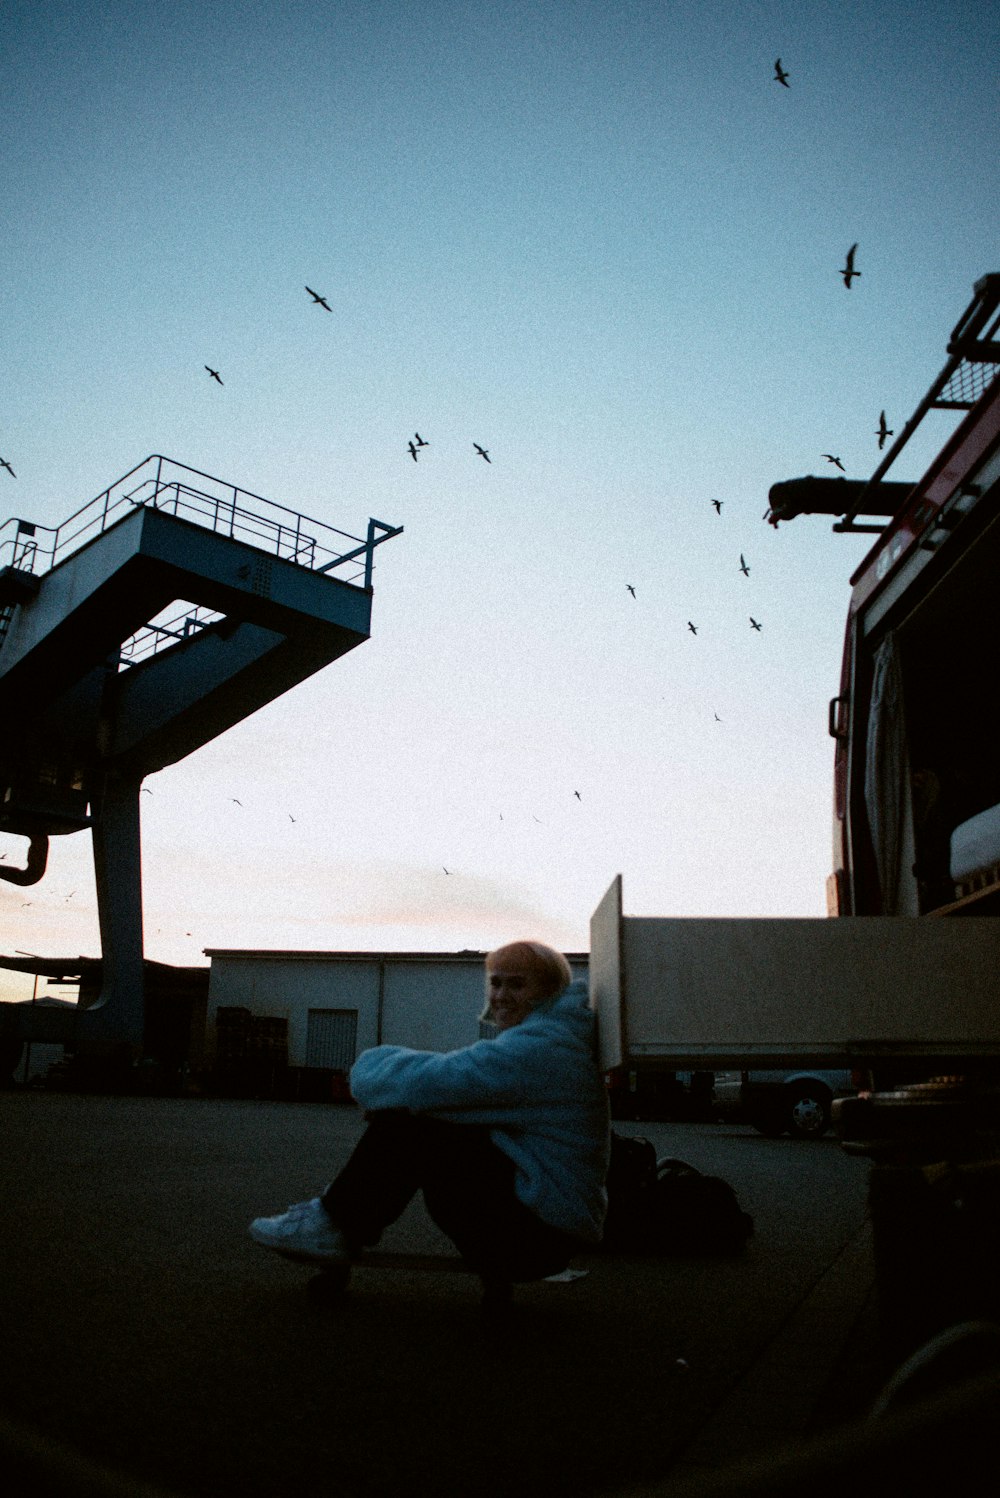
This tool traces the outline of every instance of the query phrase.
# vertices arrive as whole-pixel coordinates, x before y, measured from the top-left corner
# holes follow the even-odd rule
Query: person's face
[[[521,1023],[544,996],[540,979],[535,971],[513,958],[499,957],[487,971],[487,979],[490,1001],[494,1022],[498,1030],[505,1030]]]

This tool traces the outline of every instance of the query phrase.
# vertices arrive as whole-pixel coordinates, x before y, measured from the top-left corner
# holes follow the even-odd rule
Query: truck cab
[[[840,513],[835,532],[871,531],[879,537],[853,576],[839,693],[829,704],[829,730],[835,741],[833,870],[827,885],[830,915],[948,916],[1000,914],[1000,704],[993,653],[1000,558],[1000,274],[983,277],[948,343],[948,362],[867,485],[822,479],[794,480],[771,489],[769,518],[774,525],[803,513]],[[933,410],[955,411],[959,424],[922,479],[911,485],[885,479],[926,415]]]

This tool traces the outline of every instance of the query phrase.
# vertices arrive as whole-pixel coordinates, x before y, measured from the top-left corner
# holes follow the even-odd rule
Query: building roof
[[[210,958],[258,959],[290,961],[321,961],[370,962],[374,960],[388,962],[457,963],[484,962],[487,955],[486,950],[464,949],[456,952],[422,951],[340,950],[230,949],[205,948],[205,954]],[[570,962],[589,962],[589,953],[568,952],[564,954]]]

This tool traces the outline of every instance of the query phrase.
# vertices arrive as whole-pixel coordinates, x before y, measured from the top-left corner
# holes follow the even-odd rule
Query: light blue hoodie
[[[586,1242],[600,1241],[607,1202],[605,1188],[609,1151],[610,1126],[606,1091],[594,1057],[594,1016],[588,1004],[586,984],[580,979],[534,1009],[520,1024],[459,1050],[441,1053],[385,1045],[362,1052],[350,1073],[352,1096],[367,1110],[405,1108],[455,1122],[489,1126],[491,1139],[516,1165],[516,1196],[543,1221]]]

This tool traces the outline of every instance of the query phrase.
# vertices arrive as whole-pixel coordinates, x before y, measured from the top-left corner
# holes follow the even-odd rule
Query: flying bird
[[[723,502],[717,499],[713,499],[711,502],[716,510],[717,514],[721,515],[721,510]]]
[[[690,632],[696,635],[698,631],[696,626],[694,626],[692,622],[688,620],[687,626]]]
[[[412,440],[408,445],[408,451],[415,462],[418,458],[418,451]]]
[[[491,461],[488,454],[488,451],[483,448],[477,443],[474,442],[473,445],[478,454],[488,462]]]
[[[745,576],[749,576],[749,568],[745,561],[743,554],[741,552],[740,557],[740,570]]]
[[[772,81],[776,81],[787,88],[791,86],[788,81],[789,75],[782,67],[780,57],[776,59],[774,66],[774,77]]]
[[[843,472],[846,471],[840,457],[826,453],[820,455]]]
[[[627,591],[629,591],[633,598],[637,597],[635,589],[633,585],[626,585]]]
[[[879,422],[879,426],[876,434],[878,438],[878,445],[881,450],[887,437],[894,435],[893,431],[887,427],[886,414],[883,409],[880,414]]]
[[[750,617],[750,621],[752,628],[756,631],[760,632],[762,627],[760,623],[755,620],[751,615]]]
[[[449,875],[453,872],[449,870],[444,866],[442,866],[443,870],[446,875]]]
[[[218,371],[206,365],[204,367],[213,379],[221,385],[224,383],[221,379]]]
[[[314,303],[320,305],[328,311],[332,311],[325,297],[318,294],[306,285],[305,289],[312,298]]]
[[[855,243],[851,247],[847,253],[845,266],[838,273],[842,275],[845,286],[848,290],[851,288],[851,282],[853,278],[861,275],[861,272],[854,270],[854,256],[859,244]]]
[[[0,459],[0,465],[10,473],[12,477],[16,478],[16,475],[10,463],[4,459]]]
[[[582,801],[581,793],[577,790],[574,791],[574,795],[577,799]]]
[[[716,713],[713,715],[716,722],[720,722],[721,723],[722,721],[718,714]]]
[[[421,438],[419,432],[414,434],[416,445],[419,447],[429,445],[428,442]]]
[[[229,799],[237,805],[242,807],[242,802],[234,797]]]

